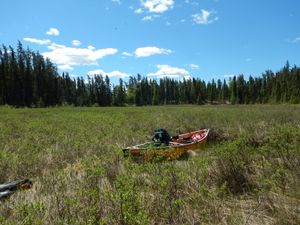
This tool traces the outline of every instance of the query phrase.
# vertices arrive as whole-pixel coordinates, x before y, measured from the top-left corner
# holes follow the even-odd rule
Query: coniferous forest
[[[275,72],[268,70],[258,77],[249,76],[246,80],[243,75],[234,76],[228,81],[219,79],[206,82],[198,78],[194,78],[185,80],[177,80],[168,78],[164,78],[159,80],[151,79],[138,75],[134,77],[129,77],[128,83],[121,79],[117,85],[112,84],[108,76],[102,75],[96,75],[85,80],[81,78],[72,79],[68,73],[59,74],[56,67],[49,59],[45,59],[39,52],[35,52],[27,48],[25,50],[19,41],[16,49],[10,46],[1,45],[0,50],[0,105],[11,105],[21,107],[43,107],[59,105],[92,106],[97,106],[150,105],[179,104],[251,104],[278,103],[291,103],[296,104],[300,103],[300,68],[296,66],[290,66],[288,62],[280,71]]]

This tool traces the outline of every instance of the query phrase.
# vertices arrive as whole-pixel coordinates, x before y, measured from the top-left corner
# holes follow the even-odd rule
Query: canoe
[[[209,132],[209,128],[186,133],[171,137],[171,141],[167,145],[153,142],[149,142],[129,147],[123,149],[124,156],[131,156],[136,159],[137,158],[142,159],[147,161],[157,156],[167,157],[173,159],[178,159],[190,150],[196,151],[202,148],[206,145]]]

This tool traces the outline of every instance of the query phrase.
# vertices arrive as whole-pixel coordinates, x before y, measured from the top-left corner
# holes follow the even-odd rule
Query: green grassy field
[[[0,107],[0,183],[19,178],[31,178],[35,186],[29,190],[21,191],[0,202],[0,224],[279,224],[300,224],[300,105],[255,105],[251,106],[180,106],[101,108],[74,108],[16,109]],[[185,131],[206,128],[212,128],[208,146],[187,160],[140,163],[136,163],[122,155],[121,148],[147,141],[155,128],[164,128],[174,135],[176,128]]]

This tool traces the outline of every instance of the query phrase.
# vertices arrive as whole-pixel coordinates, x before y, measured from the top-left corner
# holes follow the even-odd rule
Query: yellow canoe
[[[134,158],[140,158],[147,161],[152,159],[154,157],[159,156],[171,158],[176,159],[180,157],[185,153],[186,153],[190,150],[196,151],[202,148],[206,145],[209,132],[209,129],[204,129],[182,134],[171,138],[171,140],[168,145],[153,143],[155,142],[149,142],[142,144],[129,147],[123,149],[124,156],[130,156],[130,155]]]

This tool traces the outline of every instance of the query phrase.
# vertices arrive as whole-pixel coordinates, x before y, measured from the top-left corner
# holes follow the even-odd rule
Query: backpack
[[[159,142],[164,144],[169,145],[169,143],[171,140],[171,138],[167,131],[165,129],[159,128],[161,129],[157,129],[154,131],[154,135],[152,139],[152,140],[156,142],[159,141]]]

